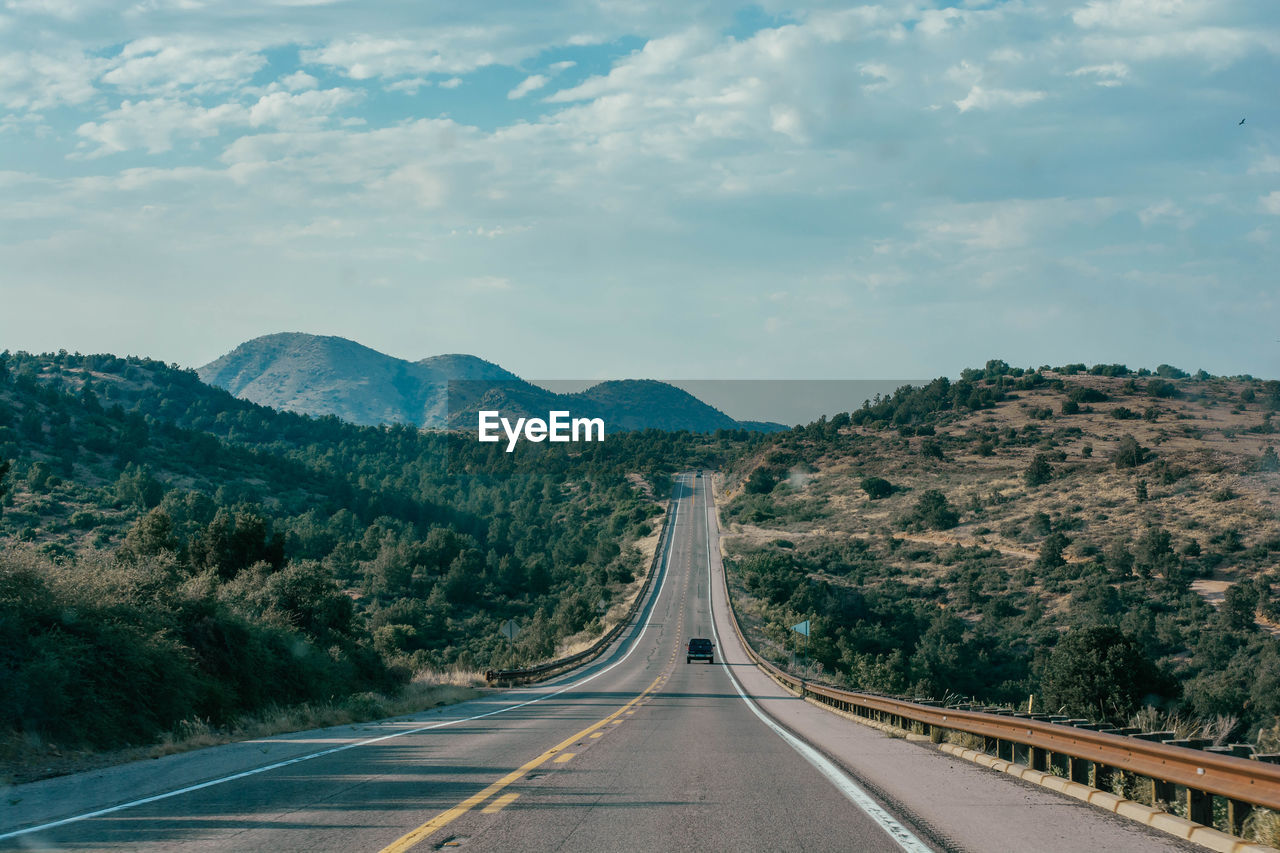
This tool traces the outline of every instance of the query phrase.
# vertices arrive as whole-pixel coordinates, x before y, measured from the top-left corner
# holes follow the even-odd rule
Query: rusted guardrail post
[[[1205,792],[1191,788],[1187,788],[1185,801],[1188,820],[1208,826],[1213,826],[1213,796]]]
[[[1228,798],[1227,803],[1226,819],[1229,833],[1238,836],[1242,835],[1244,823],[1253,811],[1252,804]]]

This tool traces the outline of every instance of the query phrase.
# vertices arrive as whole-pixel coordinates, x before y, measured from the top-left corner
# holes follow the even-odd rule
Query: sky
[[[614,0],[459,3],[371,0],[0,0],[0,349],[130,353],[195,367],[258,335],[287,330],[344,336],[404,359],[466,351],[526,376],[855,379],[948,375],[997,357],[1019,366],[1098,361],[1280,377],[1280,138],[1280,4],[1250,0],[1104,0],[879,4]]]

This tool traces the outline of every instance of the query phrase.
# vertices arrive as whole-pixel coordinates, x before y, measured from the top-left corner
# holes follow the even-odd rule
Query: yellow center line
[[[441,813],[382,849],[381,853],[402,853],[416,845],[534,769],[551,759],[585,736],[599,737],[601,733],[597,731],[631,708],[655,688],[662,681],[660,676],[642,692],[616,711],[563,741],[455,806]]]
[[[520,796],[520,793],[509,793],[501,796],[492,801],[489,805],[482,809],[482,814],[492,814],[497,813]]]

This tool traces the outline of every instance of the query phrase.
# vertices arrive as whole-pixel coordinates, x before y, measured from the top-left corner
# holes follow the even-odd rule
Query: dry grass
[[[965,748],[981,752],[985,749],[985,744],[984,740],[981,736],[966,732],[951,730],[947,730],[946,735],[946,742]]]
[[[800,544],[810,537],[875,537],[891,532],[896,539],[944,547],[957,544],[995,550],[1029,564],[1037,558],[1040,537],[1026,531],[1036,513],[1046,513],[1056,526],[1065,525],[1072,542],[1064,556],[1070,563],[1086,559],[1090,548],[1104,550],[1115,540],[1132,544],[1151,523],[1171,532],[1177,549],[1195,539],[1203,550],[1211,550],[1210,540],[1234,529],[1241,536],[1242,554],[1257,544],[1280,538],[1280,473],[1258,472],[1256,462],[1267,446],[1280,446],[1280,435],[1246,431],[1261,427],[1267,414],[1261,403],[1240,403],[1244,382],[1176,382],[1183,396],[1169,400],[1125,393],[1120,377],[1065,376],[1068,386],[1094,387],[1113,397],[1107,402],[1088,404],[1092,411],[1066,416],[1060,414],[1066,393],[1044,388],[1021,392],[989,409],[964,414],[937,427],[937,438],[900,437],[896,431],[849,426],[844,432],[858,442],[841,445],[816,462],[817,473],[799,485],[771,496],[784,515],[789,504],[819,505],[825,514],[821,521],[728,525],[735,549],[760,546],[781,537]],[[898,520],[908,515],[923,490],[940,488],[961,512],[961,525],[945,532],[902,532]],[[1193,588],[1216,607],[1225,586],[1269,568],[1239,567],[1233,555],[1208,579],[1197,581]],[[1132,435],[1167,468],[1149,462],[1135,469],[1117,470],[1109,457],[1124,435]],[[1016,429],[1020,437],[1030,424],[1038,428],[1046,441],[1022,444],[1003,438],[991,456],[979,455],[978,431]],[[1029,488],[1022,478],[1034,455],[1045,452],[1066,454],[1064,460],[1052,462],[1056,475],[1050,483]],[[889,498],[872,501],[860,490],[860,480],[867,476],[884,477],[896,487]],[[1156,420],[1117,420],[1109,413],[1120,405],[1140,413],[1150,406],[1158,410]],[[945,459],[931,459],[919,451],[926,440],[942,441]],[[1160,470],[1181,469],[1186,473],[1165,483]],[[1054,413],[1049,419],[1034,419],[1033,411],[1047,408]],[[1139,501],[1137,483],[1145,482],[1149,499]],[[1050,611],[1061,604],[1049,597],[1041,603]],[[1259,617],[1260,627],[1280,631]],[[1092,446],[1092,456],[1083,456],[1084,445]]]
[[[155,758],[220,745],[288,733],[364,722],[415,713],[432,708],[466,701],[480,695],[479,687],[485,683],[481,672],[452,670],[439,673],[420,673],[395,696],[363,692],[339,701],[270,707],[257,714],[243,717],[229,727],[216,727],[201,719],[184,720],[156,744],[108,751],[62,749],[33,735],[13,736],[0,744],[0,785],[11,785],[145,759]]]
[[[1257,809],[1246,819],[1243,829],[1243,838],[1280,849],[1280,813],[1266,809]]]
[[[1210,740],[1216,746],[1221,746],[1230,741],[1233,735],[1239,734],[1240,719],[1233,715],[1218,715],[1210,719],[1204,720],[1158,710],[1149,706],[1139,711],[1129,720],[1128,724],[1147,732],[1174,731],[1178,738],[1204,738]]]

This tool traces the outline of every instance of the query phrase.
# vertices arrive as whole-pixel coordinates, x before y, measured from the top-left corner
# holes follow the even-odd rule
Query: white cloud
[[[7,0],[5,7],[9,12],[48,16],[65,20],[73,20],[78,17],[83,4],[79,3],[74,0]]]
[[[1115,204],[1109,199],[1015,199],[992,202],[932,205],[910,227],[924,237],[924,241],[900,247],[900,252],[939,251],[942,244],[955,243],[970,251],[986,252],[1018,249],[1044,241],[1047,237],[1079,224],[1094,227],[1114,210]]]
[[[97,93],[93,81],[105,66],[105,61],[73,50],[66,50],[58,53],[24,52],[0,52],[0,104],[10,109],[39,110],[61,105],[78,105],[90,100]]]
[[[484,292],[507,292],[513,288],[510,279],[500,276],[481,276],[471,278],[465,281],[465,285],[469,290]]]
[[[296,131],[316,128],[326,123],[338,109],[360,100],[362,94],[350,90],[336,88],[295,93],[280,91],[268,93],[249,106],[234,102],[207,107],[186,100],[159,98],[142,101],[124,100],[119,107],[104,114],[98,120],[84,123],[75,132],[86,141],[96,143],[98,147],[86,153],[89,157],[140,149],[152,155],[171,150],[177,140],[211,138],[234,126],[269,127]]]
[[[871,92],[885,89],[892,85],[897,74],[885,63],[869,62],[858,65],[858,70],[866,77],[872,78],[873,82],[867,83],[862,86],[863,91]]]
[[[304,71],[299,70],[280,79],[280,83],[287,89],[291,91],[297,91],[318,88],[318,82],[316,78]]]
[[[1096,85],[1104,87],[1113,87],[1120,86],[1130,75],[1130,67],[1122,62],[1110,63],[1084,66],[1069,72],[1069,76],[1075,77],[1088,76],[1094,77]]]
[[[788,105],[776,104],[770,107],[770,127],[776,132],[787,136],[796,141],[806,141],[806,136],[804,121],[798,110]]]
[[[987,110],[1005,106],[1020,107],[1040,101],[1047,97],[1044,91],[1022,90],[988,89],[974,84],[965,97],[954,102],[961,114],[972,109]]]
[[[1270,192],[1270,193],[1260,198],[1260,206],[1263,211],[1272,215],[1280,215],[1280,190]]]
[[[521,99],[531,92],[535,91],[543,87],[549,82],[549,78],[543,75],[532,75],[527,77],[514,88],[507,93],[507,99],[512,100]]]
[[[150,37],[129,42],[111,63],[114,67],[102,75],[101,80],[122,92],[152,96],[187,91],[204,93],[229,90],[245,83],[266,64],[266,58],[258,53],[242,50],[227,50],[225,46],[192,38],[168,38]]]
[[[964,13],[960,10],[953,7],[949,7],[939,10],[925,10],[921,15],[916,27],[927,36],[937,36],[949,30],[955,21],[963,21]]]
[[[458,77],[453,77],[443,81],[438,86],[443,89],[453,89],[459,87],[463,81]]]
[[[1163,200],[1146,207],[1138,213],[1139,221],[1145,226],[1167,222],[1183,230],[1189,228],[1194,222],[1194,217],[1190,216],[1185,210],[1170,200]]]
[[[99,146],[89,156],[94,156],[142,148],[153,154],[170,150],[176,138],[205,138],[215,136],[227,126],[246,123],[248,113],[240,104],[225,104],[209,108],[179,100],[155,99],[140,102],[124,101],[120,107],[105,114],[100,121],[83,123],[76,131],[78,135]]]
[[[1263,155],[1249,167],[1248,174],[1271,174],[1280,173],[1280,155],[1272,154],[1268,153]]]
[[[1147,32],[1171,23],[1190,23],[1202,18],[1211,10],[1206,0],[1090,0],[1086,5],[1073,11],[1071,17],[1075,24],[1082,28],[1133,29]]]
[[[1259,51],[1275,55],[1280,54],[1280,31],[1264,28],[1202,27],[1171,32],[1131,35],[1087,37],[1082,44],[1087,52],[1095,56],[1124,57],[1132,62],[1177,59],[1192,57],[1208,62],[1216,69],[1226,67],[1253,52]]]
[[[283,129],[298,129],[322,125],[340,108],[359,101],[363,97],[360,93],[346,89],[335,88],[327,90],[313,90],[294,94],[279,92],[264,95],[248,110],[248,123],[255,128],[265,125]]]
[[[427,78],[421,77],[412,77],[393,82],[385,86],[387,91],[403,92],[410,95],[416,95],[419,90],[424,87],[428,87],[432,84]]]
[[[456,74],[465,73],[499,63],[497,55],[484,46],[491,40],[484,31],[474,28],[442,29],[433,35],[419,38],[363,36],[348,40],[334,41],[320,48],[301,51],[303,63],[333,67],[352,79],[390,78],[431,74]]]
[[[577,64],[575,61],[568,60],[564,61],[560,61],[552,64],[548,67],[551,72],[557,74],[565,70],[575,67]]]

